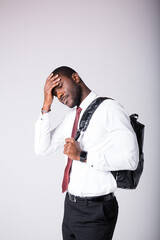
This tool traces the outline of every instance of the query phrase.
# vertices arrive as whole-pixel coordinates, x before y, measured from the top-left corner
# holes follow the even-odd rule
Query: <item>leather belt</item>
[[[94,197],[80,197],[73,195],[68,192],[67,193],[67,194],[69,198],[70,201],[75,202],[82,202],[80,203],[85,202],[89,202],[87,203],[92,202],[99,202],[108,201],[114,198],[114,193],[108,193],[110,194]]]

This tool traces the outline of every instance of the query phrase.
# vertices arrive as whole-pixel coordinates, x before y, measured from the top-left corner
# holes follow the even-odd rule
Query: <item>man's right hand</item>
[[[54,75],[52,72],[46,80],[46,82],[44,86],[44,99],[43,110],[48,111],[50,110],[51,105],[53,101],[54,96],[52,94],[52,89],[56,87],[59,83],[60,81],[60,77],[58,75]]]

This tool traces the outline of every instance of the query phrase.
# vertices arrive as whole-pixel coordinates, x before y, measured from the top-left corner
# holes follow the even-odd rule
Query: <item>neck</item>
[[[82,92],[80,104],[81,104],[82,101],[89,95],[91,91],[87,86],[83,86],[82,88]]]

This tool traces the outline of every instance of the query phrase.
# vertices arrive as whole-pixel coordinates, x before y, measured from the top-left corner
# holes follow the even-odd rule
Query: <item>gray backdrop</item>
[[[49,73],[56,67],[64,64],[75,68],[87,85],[101,96],[109,96],[116,99],[131,113],[139,113],[139,120],[146,125],[144,150],[145,154],[145,169],[138,188],[132,191],[118,190],[116,194],[119,201],[120,211],[117,225],[114,236],[114,240],[160,240],[159,177],[159,111],[159,53],[159,1],[153,0],[78,0],[59,1],[43,0],[0,0],[0,7],[0,85],[0,111],[1,115],[0,144],[1,148],[0,155],[0,240],[62,240],[61,231],[61,223],[63,215],[63,203],[64,197],[61,193],[61,184],[64,166],[62,150],[45,158],[34,155],[34,124],[38,117],[43,101],[43,85]],[[54,126],[62,119],[68,109],[56,100],[52,108],[52,121]]]

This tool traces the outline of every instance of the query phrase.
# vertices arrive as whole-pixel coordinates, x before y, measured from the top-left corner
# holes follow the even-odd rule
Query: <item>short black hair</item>
[[[59,74],[57,75],[62,75],[69,78],[71,77],[73,73],[75,73],[77,72],[73,69],[69,67],[65,66],[62,66],[57,68],[52,72],[54,75]]]

